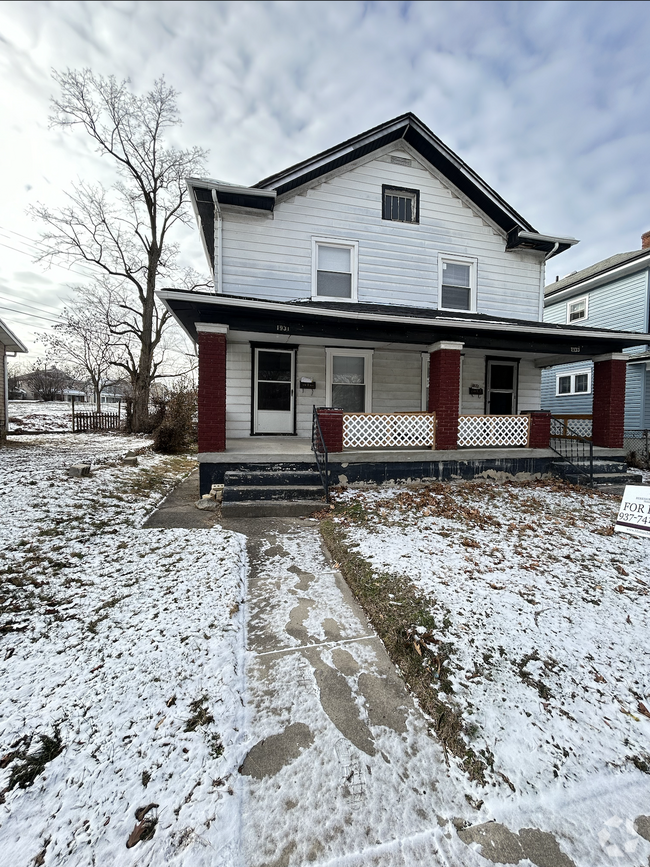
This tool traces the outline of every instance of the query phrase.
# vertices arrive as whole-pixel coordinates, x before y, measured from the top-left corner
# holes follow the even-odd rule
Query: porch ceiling
[[[383,342],[426,345],[442,340],[462,341],[467,348],[568,356],[573,360],[622,350],[627,347],[650,344],[650,335],[487,316],[483,314],[456,313],[452,315],[435,309],[361,303],[322,302],[318,301],[280,302],[178,290],[163,290],[157,294],[191,338],[196,342],[196,323],[224,324],[232,331],[285,338],[296,343],[305,338],[319,338],[329,341],[354,340],[372,343]]]

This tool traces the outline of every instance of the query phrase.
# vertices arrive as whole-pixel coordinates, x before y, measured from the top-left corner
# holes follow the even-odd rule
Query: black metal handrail
[[[552,416],[551,425],[550,448],[554,451],[579,474],[586,476],[589,480],[589,486],[593,488],[593,441],[582,436],[568,426],[565,419],[560,419]],[[562,433],[553,433],[553,429],[559,426]]]
[[[312,450],[315,456],[317,466],[325,493],[326,503],[330,503],[329,484],[328,450],[323,435],[316,407],[314,405],[313,410],[312,439]]]

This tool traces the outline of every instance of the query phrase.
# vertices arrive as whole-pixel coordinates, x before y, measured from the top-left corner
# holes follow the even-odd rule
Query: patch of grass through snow
[[[449,627],[448,615],[443,615],[442,623],[437,623],[430,610],[430,604],[405,577],[377,574],[369,562],[347,545],[344,529],[329,518],[321,521],[320,528],[326,545],[346,580],[383,642],[392,661],[399,669],[423,710],[432,720],[432,727],[443,748],[446,758],[450,753],[458,759],[471,780],[486,784],[486,771],[493,770],[494,756],[488,748],[476,751],[466,742],[475,732],[475,723],[465,723],[461,710],[451,697],[453,688],[450,678],[450,662],[453,650],[452,643],[437,642],[433,652],[416,638],[422,631],[443,630]],[[344,514],[355,521],[365,520],[365,511],[356,504],[350,508],[337,506],[336,515]]]

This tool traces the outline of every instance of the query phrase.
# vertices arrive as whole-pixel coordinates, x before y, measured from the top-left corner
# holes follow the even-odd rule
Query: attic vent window
[[[382,187],[383,207],[382,218],[386,220],[413,223],[419,223],[419,190],[397,188],[384,185]]]
[[[409,167],[412,165],[412,160],[408,158],[404,157],[396,156],[391,156],[390,161],[393,164]]]

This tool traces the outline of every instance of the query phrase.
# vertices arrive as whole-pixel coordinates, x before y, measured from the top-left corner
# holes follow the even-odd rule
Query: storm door
[[[253,404],[253,432],[265,434],[293,434],[295,430],[294,396],[295,350],[282,350],[254,348]]]
[[[500,360],[487,360],[487,399],[486,414],[491,415],[517,415],[517,395],[518,361]]]

